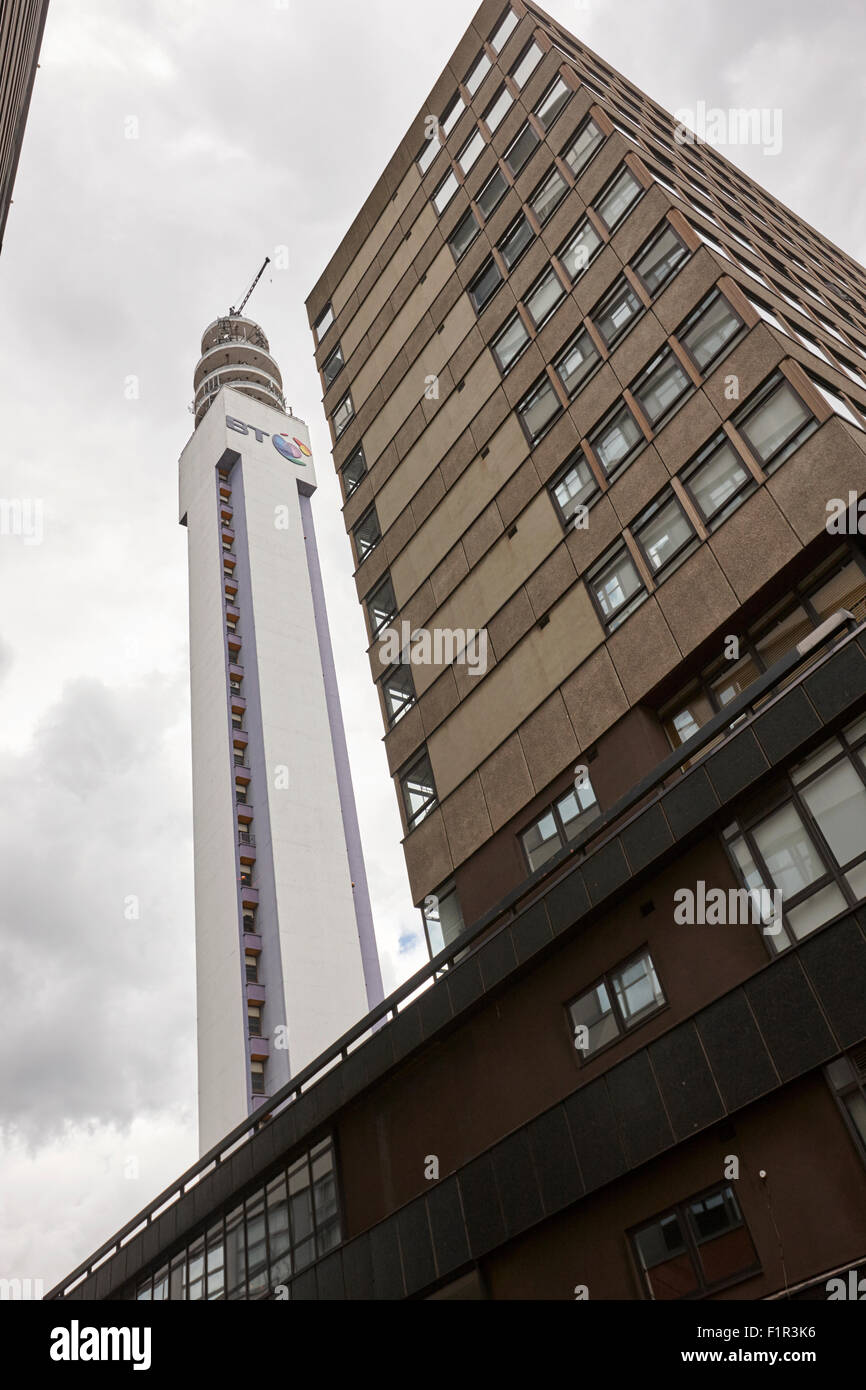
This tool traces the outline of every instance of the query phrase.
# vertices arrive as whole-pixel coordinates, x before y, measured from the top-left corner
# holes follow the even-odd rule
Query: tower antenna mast
[[[254,279],[242,301],[236,310],[233,306],[229,311],[229,317],[240,316],[245,306],[252,294],[265,269],[270,261],[270,257],[266,257],[264,262]]]

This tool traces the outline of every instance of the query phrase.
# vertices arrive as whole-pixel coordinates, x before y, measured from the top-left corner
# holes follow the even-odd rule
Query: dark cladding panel
[[[427,1198],[429,1217],[439,1277],[449,1274],[466,1263],[470,1257],[467,1234],[462,1211],[457,1181],[454,1176],[443,1180],[428,1193]]]
[[[622,1147],[606,1083],[603,1077],[573,1094],[565,1103],[565,1111],[587,1192],[608,1183],[626,1171],[628,1166]]]
[[[502,1243],[506,1234],[496,1186],[492,1160],[487,1154],[469,1164],[459,1175],[459,1184],[472,1257],[477,1259]]]
[[[749,1103],[778,1085],[778,1078],[742,990],[738,990],[726,996],[700,1013],[695,1021],[718,1087],[729,1112]]]
[[[421,1197],[399,1211],[398,1222],[400,1243],[407,1294],[410,1295],[435,1282],[436,1274],[431,1236],[428,1221],[426,1199]]]
[[[787,957],[746,985],[746,993],[780,1076],[784,1082],[814,1068],[835,1054],[838,1050],[796,957]]]
[[[543,1213],[541,1198],[525,1131],[519,1131],[501,1143],[493,1150],[492,1157],[504,1220],[509,1238],[519,1234],[540,1219]]]
[[[651,1060],[677,1139],[682,1140],[724,1116],[724,1107],[715,1084],[693,1023],[687,1023],[669,1033],[650,1045],[649,1051]]]
[[[820,934],[800,947],[800,958],[842,1047],[848,1048],[863,1040],[866,1035],[866,941],[855,921],[848,920]]]
[[[674,1143],[674,1138],[646,1052],[641,1052],[613,1069],[607,1077],[611,1099],[623,1139],[630,1166],[636,1166]]]
[[[545,1213],[549,1215],[569,1205],[583,1195],[584,1188],[563,1106],[557,1106],[528,1125],[527,1132]]]

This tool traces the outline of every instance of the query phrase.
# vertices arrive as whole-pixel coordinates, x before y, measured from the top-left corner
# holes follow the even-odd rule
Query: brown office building
[[[0,248],[3,241],[33,88],[48,7],[48,0],[7,0],[0,13]]]
[[[866,491],[866,272],[532,5],[486,0],[308,301],[385,728],[385,744],[404,821],[408,878],[429,939],[432,963],[278,1094],[255,1132],[237,1131],[55,1290],[54,1297],[157,1298],[827,1299],[827,1280],[866,1261],[866,565],[856,500]]]

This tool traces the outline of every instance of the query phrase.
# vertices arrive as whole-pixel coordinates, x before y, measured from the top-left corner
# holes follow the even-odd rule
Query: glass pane
[[[436,191],[433,198],[433,202],[437,213],[441,214],[451,201],[458,188],[458,182],[455,174],[452,170]]]
[[[609,347],[641,311],[643,306],[639,298],[627,280],[623,278],[593,312],[593,319]]]
[[[784,899],[791,898],[825,875],[826,870],[794,804],[787,804],[756,826],[753,832],[755,841],[777,888],[781,890]]]
[[[767,669],[789,652],[813,630],[813,625],[804,609],[798,606],[791,611],[786,617],[772,626],[755,644],[764,664]]]
[[[739,1224],[742,1220],[732,1189],[728,1187],[722,1191],[697,1200],[690,1203],[688,1209],[689,1219],[696,1242],[712,1239]]]
[[[545,131],[549,130],[571,95],[571,90],[560,77],[551,87],[537,107],[535,113]]]
[[[695,535],[678,502],[672,498],[649,521],[639,528],[637,534],[641,545],[654,571],[659,570]]]
[[[584,329],[571,342],[556,363],[556,369],[566,391],[571,397],[575,394],[599,360],[599,354],[588,332]]]
[[[683,335],[683,340],[695,359],[699,367],[703,370],[718,357],[727,343],[738,334],[742,326],[740,320],[733,312],[725,297],[720,294],[694,324]]]
[[[586,1035],[580,1035],[586,1046],[578,1046],[578,1051],[585,1057],[619,1036],[619,1030],[605,985],[602,983],[587,992],[569,1006],[573,1033],[579,1028],[587,1029]]]
[[[441,121],[442,131],[446,137],[454,128],[465,108],[462,98],[458,94],[449,106]]]
[[[788,910],[787,915],[791,927],[797,939],[801,939],[825,923],[846,910],[847,904],[841,890],[834,884],[830,884],[804,901],[794,909]]]
[[[599,201],[596,209],[609,229],[613,229],[620,222],[642,191],[641,186],[629,169],[624,168]]]
[[[651,294],[655,295],[671,276],[676,266],[690,254],[669,225],[641,257],[635,263],[635,268],[646,284]]]
[[[730,442],[725,442],[711,455],[689,479],[689,486],[706,520],[712,520],[730,498],[747,482],[751,475]]]
[[[476,130],[470,139],[459,153],[458,161],[464,174],[469,172],[484,149],[485,141],[480,131]]]
[[[513,103],[513,98],[508,90],[503,87],[485,114],[484,118],[491,133],[495,132]]]
[[[612,980],[619,1006],[627,1026],[631,1026],[661,1006],[665,1001],[650,955],[647,953],[614,974]]]
[[[861,854],[866,846],[866,788],[852,765],[846,760],[819,777],[800,793],[817,823],[839,865],[844,866]]]
[[[590,222],[584,222],[561,251],[559,257],[572,280],[577,280],[586,269],[595,253],[601,245],[601,239]]]
[[[866,897],[866,860],[847,874],[846,879],[848,885],[855,897],[858,901]]]
[[[491,259],[470,287],[469,293],[476,310],[480,312],[489,301],[501,282],[501,274],[495,262]]]
[[[491,46],[496,53],[500,52],[508,38],[516,26],[518,21],[514,12],[508,9],[505,14],[490,41]]]
[[[843,753],[843,746],[838,739],[833,739],[824,744],[811,755],[791,770],[790,776],[795,785],[800,785],[827,763]]]
[[[635,395],[644,409],[651,424],[655,426],[661,419],[682,397],[689,389],[691,385],[690,379],[677,359],[670,353],[656,367],[634,387]]]
[[[513,174],[517,174],[524,166],[532,153],[539,143],[539,138],[533,127],[526,124],[506,154],[506,161]]]
[[[497,170],[478,195],[476,201],[484,217],[488,218],[501,200],[505,193],[508,185],[501,170]]]
[[[643,435],[636,422],[628,409],[624,407],[592,440],[597,456],[606,472],[611,473],[643,440]]]
[[[533,441],[537,439],[551,421],[561,411],[562,407],[549,379],[545,378],[536,390],[519,406],[519,412]]]
[[[474,215],[471,210],[460,222],[449,240],[455,258],[460,260],[474,240],[479,231],[479,227]]]
[[[523,86],[543,57],[539,46],[533,42],[522,56],[518,63],[513,70],[511,75],[518,88]]]
[[[523,252],[533,240],[535,234],[526,216],[521,216],[519,221],[506,235],[500,244],[499,248],[508,269],[513,267]]]
[[[530,204],[542,225],[550,217],[567,192],[567,185],[558,170],[554,170],[531,198]]]
[[[570,791],[567,796],[556,802],[556,808],[563,823],[567,839],[573,839],[582,828],[599,814],[597,799],[591,784],[587,783]]]
[[[606,618],[613,617],[643,586],[636,569],[630,556],[623,554],[609,564],[594,582],[594,588],[597,599]]]
[[[810,413],[786,383],[778,388],[744,423],[743,428],[761,460],[767,462],[812,419]]]
[[[575,140],[564,155],[565,161],[577,179],[604,138],[600,130],[592,119],[589,119],[580,130]]]
[[[553,488],[554,495],[566,522],[570,521],[578,506],[582,505],[598,490],[598,484],[585,458],[577,458],[569,467],[566,473]]]
[[[466,80],[465,84],[470,94],[474,96],[491,66],[490,60],[486,53],[482,52]]]
[[[505,371],[516,358],[529,340],[529,334],[520,316],[516,315],[494,341],[493,350],[501,368]]]
[[[547,317],[562,298],[564,294],[564,290],[552,268],[545,275],[535,288],[526,298],[526,305],[536,325],[540,325]]]
[[[554,816],[550,811],[522,836],[525,850],[531,869],[536,870],[561,849],[561,840]]]

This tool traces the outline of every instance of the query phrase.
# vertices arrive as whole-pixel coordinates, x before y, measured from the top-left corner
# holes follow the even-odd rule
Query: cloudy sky
[[[265,255],[288,246],[288,266],[265,275],[250,305],[280,362],[290,404],[309,422],[320,465],[317,525],[386,988],[392,988],[423,962],[399,844],[400,829],[368,667],[304,307],[307,296],[475,12],[472,0],[328,0],[53,0],[0,267],[3,499],[23,499],[27,535],[0,534],[0,852],[4,866],[0,914],[0,1275],[56,1282],[196,1159],[192,862],[185,533],[176,523],[177,458],[191,431],[191,383],[201,329],[240,297]],[[866,260],[866,190],[859,169],[866,124],[860,93],[866,21],[862,0],[727,0],[547,0],[555,17],[670,110],[708,106],[781,108],[783,151],[727,150],[737,163],[858,259]]]

